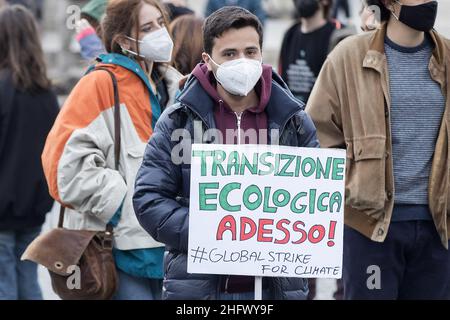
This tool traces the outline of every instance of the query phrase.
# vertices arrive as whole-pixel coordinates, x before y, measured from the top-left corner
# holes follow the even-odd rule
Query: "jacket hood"
[[[305,108],[304,103],[294,97],[280,76],[268,65],[264,65],[263,70],[263,75],[256,87],[257,92],[260,96],[260,104],[256,108],[250,109],[250,111],[257,112],[265,111],[269,121],[274,123],[278,126],[282,127],[290,117],[301,110]],[[207,66],[203,64],[199,64],[194,70],[179,96],[177,100],[182,104],[188,107],[193,111],[210,127],[215,127],[213,124],[212,115],[215,107],[221,99],[218,94],[215,85],[214,75],[207,70]]]

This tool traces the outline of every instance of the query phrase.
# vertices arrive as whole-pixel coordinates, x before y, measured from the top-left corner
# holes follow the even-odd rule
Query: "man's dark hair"
[[[263,27],[259,19],[254,14],[243,8],[235,6],[226,6],[212,13],[205,21],[203,27],[204,51],[211,55],[214,44],[215,38],[219,38],[222,34],[230,29],[239,29],[250,26],[250,27],[254,27],[258,34],[260,39],[259,42],[262,49],[263,42]]]
[[[393,1],[391,0],[384,0],[386,1],[380,0],[365,0],[365,1],[368,7],[369,6],[375,5],[379,7],[381,16],[380,18],[382,22],[385,21],[389,20],[391,13],[391,11],[385,5]]]

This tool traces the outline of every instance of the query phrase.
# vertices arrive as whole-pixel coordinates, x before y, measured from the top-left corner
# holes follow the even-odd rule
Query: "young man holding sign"
[[[254,277],[201,274],[187,273],[188,249],[190,185],[191,168],[190,163],[193,138],[199,143],[240,144],[277,144],[296,147],[319,147],[313,123],[303,110],[303,104],[294,98],[284,83],[271,67],[262,64],[262,50],[263,30],[258,18],[246,10],[238,7],[225,7],[212,14],[204,23],[204,63],[197,66],[179,97],[179,103],[166,110],[159,120],[152,138],[148,145],[142,166],[138,174],[134,199],[135,212],[142,226],[159,241],[165,243],[169,252],[166,258],[164,299],[227,299],[242,298],[253,299]],[[271,278],[263,280],[264,298],[289,299],[305,299],[307,292],[307,281],[301,278]],[[203,230],[211,233],[217,230]],[[190,200],[198,202],[199,198]],[[200,139],[197,133],[200,128]]]

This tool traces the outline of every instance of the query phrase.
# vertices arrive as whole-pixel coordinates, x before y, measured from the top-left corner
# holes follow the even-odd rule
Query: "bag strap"
[[[121,119],[120,112],[120,103],[118,87],[118,83],[114,73],[106,68],[102,67],[96,67],[93,71],[99,70],[106,71],[110,76],[112,80],[113,85],[114,97],[114,160],[115,170],[119,171],[120,152],[121,146],[121,127],[120,123]],[[59,219],[58,224],[58,228],[63,228],[65,211],[65,207],[61,204]],[[113,228],[111,224],[108,223],[106,227],[106,231],[112,233]]]

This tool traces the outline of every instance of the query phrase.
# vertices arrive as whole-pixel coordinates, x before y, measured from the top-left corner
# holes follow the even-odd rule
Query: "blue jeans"
[[[19,231],[0,231],[0,300],[42,300],[42,294],[38,283],[37,266],[35,263],[28,261],[20,261],[21,256],[27,247],[40,233],[41,227]]]
[[[349,300],[361,300],[374,299],[391,300],[448,299],[449,295],[447,285],[450,279],[450,252],[443,247],[435,227],[433,221],[406,221],[391,223],[386,240],[382,243],[372,241],[356,231],[346,226],[344,232],[344,254],[343,265],[344,299]]]
[[[117,291],[113,299],[116,300],[161,300],[162,290],[162,279],[156,279],[140,278],[129,275],[118,269],[117,271],[118,275],[118,286]]]

